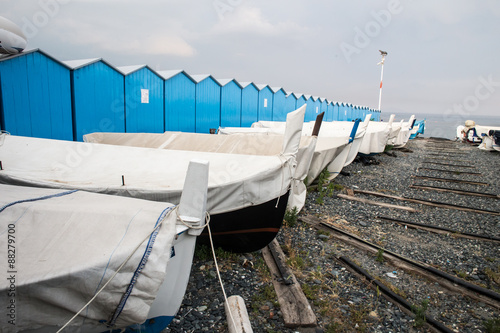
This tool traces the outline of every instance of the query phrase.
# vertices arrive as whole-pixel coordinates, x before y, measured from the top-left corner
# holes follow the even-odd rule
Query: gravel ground
[[[406,150],[375,156],[369,164],[354,163],[343,169],[350,175],[340,175],[332,182],[338,185],[332,196],[324,196],[322,204],[318,204],[319,193],[315,191],[308,193],[306,207],[298,216],[313,215],[342,229],[399,254],[431,265],[473,283],[500,293],[500,247],[498,243],[457,237],[452,234],[440,234],[410,228],[378,218],[382,216],[450,228],[459,231],[490,235],[500,237],[500,216],[433,207],[391,199],[360,194],[355,196],[417,209],[416,213],[366,204],[339,198],[335,195],[346,188],[375,191],[387,194],[451,203],[476,208],[500,211],[500,199],[478,197],[409,188],[412,183],[496,194],[500,194],[500,180],[497,176],[500,154],[482,151],[469,145],[447,141],[411,140]],[[238,255],[218,251],[218,262],[227,295],[241,295],[245,301],[254,332],[428,332],[428,328],[418,326],[412,315],[402,311],[354,275],[336,260],[341,256],[348,257],[387,285],[414,305],[421,306],[423,301],[428,302],[427,313],[457,332],[488,332],[487,325],[497,319],[496,330],[500,329],[500,310],[459,294],[452,294],[436,283],[412,273],[399,270],[386,262],[378,262],[375,256],[337,240],[327,233],[318,231],[299,221],[294,226],[286,225],[279,231],[278,240],[317,317],[318,326],[314,329],[286,329],[269,273],[260,252]],[[197,247],[189,284],[181,309],[166,332],[223,332],[227,330],[222,291],[216,276],[215,265],[207,248]],[[484,182],[487,186],[413,179],[412,175],[426,176]],[[441,163],[475,166],[470,168],[423,163],[431,160]],[[426,170],[422,168],[482,173],[477,175]]]

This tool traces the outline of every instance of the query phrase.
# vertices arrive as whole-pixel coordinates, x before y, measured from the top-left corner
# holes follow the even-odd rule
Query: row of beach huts
[[[364,119],[367,114],[372,114],[372,120],[380,120],[380,111],[349,103],[333,101],[326,98],[286,91],[282,88],[251,82],[241,82],[235,79],[220,79],[208,74],[202,75],[192,75],[182,70],[156,71],[147,65],[116,67],[101,58],[80,60],[60,61],[38,48],[15,55],[0,57],[0,128],[15,135],[78,141],[82,141],[83,135],[97,131],[131,133],[143,132],[156,133],[171,131],[206,133],[219,127],[248,127],[256,121],[284,121],[287,113],[304,105],[308,105],[304,121],[313,121],[320,112],[325,112],[324,121]]]

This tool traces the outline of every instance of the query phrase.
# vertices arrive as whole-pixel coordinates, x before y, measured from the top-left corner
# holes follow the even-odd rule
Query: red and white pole
[[[381,111],[381,99],[382,95],[383,77],[383,68],[385,60],[385,55],[386,57],[387,53],[388,52],[380,51],[382,55],[382,60],[376,65],[381,65],[381,75],[380,86],[379,101],[378,110]]]

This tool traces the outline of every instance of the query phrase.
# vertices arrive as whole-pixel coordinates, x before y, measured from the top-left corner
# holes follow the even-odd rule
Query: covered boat
[[[409,140],[411,133],[411,131],[415,122],[415,117],[413,114],[409,119],[408,123],[403,121],[401,124],[401,128],[399,132],[394,141],[393,146],[395,148],[403,148]]]
[[[265,133],[255,133],[251,135],[239,134],[228,136],[197,133],[171,132],[163,133],[96,133],[88,134],[83,137],[85,142],[137,147],[204,152],[245,155],[279,156],[283,154],[289,138],[285,135],[269,135]],[[290,196],[288,202],[288,207],[295,207],[299,210],[304,206],[307,189],[304,184],[316,143],[316,138],[302,136],[296,157],[297,163],[291,186]],[[305,113],[305,105],[294,112],[298,115]]]
[[[303,116],[296,113],[289,116],[289,121],[295,124],[287,134],[286,147],[280,156],[261,156],[155,149],[41,139],[6,135],[0,150],[3,168],[0,172],[0,183],[64,189],[79,189],[101,193],[118,195],[177,204],[180,199],[184,179],[189,161],[194,158],[210,161],[210,169],[207,208],[212,217],[211,221],[214,243],[227,250],[237,252],[252,252],[265,246],[275,237],[281,226],[287,203],[288,193],[296,166],[295,156],[300,140],[300,132]]]
[[[330,179],[335,178],[344,166],[350,164],[356,155],[367,125],[367,121],[360,126],[358,121],[354,122],[345,122],[345,126],[341,129],[337,128],[332,129],[329,125],[332,122],[322,122],[318,136],[314,152],[307,175],[306,185],[311,184],[326,167],[330,174]],[[228,134],[243,133],[249,134],[256,133],[278,134],[283,133],[285,126],[284,122],[264,121],[253,123],[251,128],[226,127],[219,128],[219,134],[230,135]],[[307,136],[312,136],[316,122],[303,123],[302,135]]]
[[[9,278],[0,280],[0,291],[6,301],[0,312],[3,319],[0,324],[1,332],[54,332],[63,328],[67,331],[90,332],[101,332],[113,329],[139,329],[149,332],[159,332],[167,326],[180,307],[188,282],[194,250],[195,240],[205,222],[205,210],[208,176],[208,163],[201,161],[190,164],[180,205],[100,194],[77,190],[48,189],[0,184],[0,233],[5,240],[5,246],[0,247],[0,255],[4,258],[10,258],[6,270]]]

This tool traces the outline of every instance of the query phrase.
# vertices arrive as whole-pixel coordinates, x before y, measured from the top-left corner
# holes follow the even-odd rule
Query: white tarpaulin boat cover
[[[367,128],[366,132],[359,149],[359,153],[366,155],[374,154],[378,154],[384,152],[387,143],[392,130],[392,123],[370,121]]]
[[[92,133],[84,136],[84,142],[139,147],[205,152],[252,155],[277,156],[282,153],[284,136],[279,134],[255,133],[253,135],[237,133],[233,135],[217,135],[196,133],[167,132],[163,133]],[[307,175],[317,138],[301,136],[297,158],[297,166],[292,184],[292,189],[289,200],[289,206],[301,209],[305,202],[306,188],[303,182]]]
[[[87,319],[79,317],[71,323],[71,327],[84,325],[104,330],[106,326],[98,321],[115,322],[118,327],[144,322],[157,292],[165,277],[165,272],[171,253],[171,247],[176,231],[176,215],[171,204],[78,191],[4,185],[0,185],[0,235],[2,242],[0,253],[1,258],[14,258],[4,270],[10,279],[0,279],[2,332],[16,331],[49,326],[61,326],[82,308],[114,274],[118,273],[89,306],[82,313]],[[15,326],[7,324],[10,312],[8,304],[15,304]],[[130,257],[122,269],[118,267]]]
[[[356,156],[371,115],[369,115],[364,123],[360,124],[357,130],[354,138],[350,138],[355,122],[322,122],[317,141],[314,154],[309,169],[307,179],[307,184],[311,184],[326,166],[330,174],[330,179],[334,178],[341,171],[343,167],[351,163]],[[285,122],[263,121],[252,123],[252,128],[243,128],[229,127],[219,128],[219,134],[252,133],[283,133],[285,126]],[[311,135],[314,127],[315,122],[309,122],[304,124],[302,131],[302,135]]]
[[[397,136],[395,141],[394,142],[394,147],[397,148],[403,148],[409,140],[411,134],[410,132],[410,128],[412,125],[415,118],[414,114],[409,118],[409,122],[404,122],[402,123],[400,131]]]
[[[209,162],[210,167],[207,209],[212,214],[237,210],[242,208],[264,203],[287,193],[295,168],[295,155],[300,139],[300,130],[295,140],[290,140],[282,156],[257,156],[130,147],[22,137],[7,135],[0,150],[4,170],[0,171],[0,183],[67,189],[81,189],[101,193],[119,195],[178,204],[190,159],[201,159]]]

